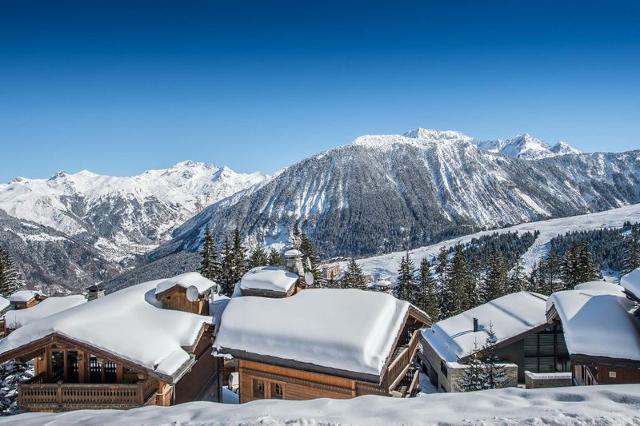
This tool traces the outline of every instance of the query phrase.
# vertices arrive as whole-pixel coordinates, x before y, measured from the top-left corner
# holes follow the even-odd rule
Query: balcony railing
[[[31,381],[18,385],[18,403],[21,410],[30,411],[62,411],[83,408],[89,409],[110,408],[128,409],[154,402],[150,400],[157,390],[157,382],[150,379],[136,384],[108,384],[44,383],[41,376],[36,376]]]
[[[407,370],[411,365],[412,361],[417,349],[419,341],[419,332],[415,331],[409,342],[399,353],[389,366],[386,372],[383,382],[386,389],[391,390],[395,388],[404,376]]]

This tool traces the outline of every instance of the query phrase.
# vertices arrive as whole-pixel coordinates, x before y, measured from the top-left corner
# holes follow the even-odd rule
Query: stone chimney
[[[91,301],[102,297],[106,294],[105,293],[104,287],[100,284],[96,284],[87,288],[87,292],[86,297],[88,301]]]
[[[285,265],[288,271],[295,273],[300,277],[304,279],[305,271],[303,264],[303,256],[301,251],[293,248],[285,251],[284,256],[285,261]]]

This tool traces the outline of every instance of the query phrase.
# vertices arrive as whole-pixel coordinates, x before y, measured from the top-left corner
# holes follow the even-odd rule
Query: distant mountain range
[[[193,254],[199,247],[205,225],[209,225],[218,241],[238,226],[250,243],[281,244],[287,241],[290,227],[297,222],[312,238],[324,257],[339,255],[372,255],[426,245],[454,236],[535,220],[600,211],[640,201],[640,152],[582,154],[563,142],[551,146],[526,134],[507,140],[480,141],[458,132],[417,129],[401,135],[365,135],[350,143],[303,160],[270,177],[259,173],[243,174],[200,163],[183,162],[167,170],[150,171],[131,178],[101,176],[86,172],[71,174],[60,173],[47,180],[18,179],[0,187],[0,207],[6,214],[0,214],[0,241],[15,255],[30,283],[52,288],[79,288],[97,280],[109,280],[124,270],[128,272],[113,281],[120,288],[130,280],[195,266]],[[129,269],[146,264],[134,272]]]
[[[137,258],[170,238],[172,230],[208,205],[265,180],[266,176],[260,173],[242,174],[225,167],[218,167],[208,164],[185,161],[167,169],[147,171],[137,176],[127,177],[102,176],[86,171],[70,174],[61,171],[48,179],[35,179],[17,178],[7,184],[0,184],[0,209],[7,213],[0,215],[0,241],[16,258],[29,284],[39,284],[57,289],[81,287],[108,278],[134,264]]]

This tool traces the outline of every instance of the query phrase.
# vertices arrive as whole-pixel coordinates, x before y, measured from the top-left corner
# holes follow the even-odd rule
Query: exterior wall
[[[357,396],[356,384],[355,380],[283,367],[249,361],[240,360],[239,364],[240,396],[240,402],[243,403],[258,399],[269,399],[277,397],[272,391],[276,384],[282,388],[282,399],[293,400],[305,400],[319,398],[347,399]],[[254,383],[263,382],[264,396],[257,395],[254,391]]]
[[[556,373],[540,374],[527,371],[525,374],[525,388],[528,389],[544,388],[565,387],[571,386],[573,384],[572,373],[568,373],[564,372],[560,373]]]
[[[576,385],[594,385],[617,384],[625,384],[640,383],[640,369],[636,368],[620,367],[620,368],[602,365],[588,365],[575,362],[573,370],[573,377]]]

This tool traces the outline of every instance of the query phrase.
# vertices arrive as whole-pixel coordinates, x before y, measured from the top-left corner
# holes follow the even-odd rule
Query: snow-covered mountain
[[[479,148],[487,151],[500,154],[508,157],[532,160],[570,154],[578,154],[581,152],[565,142],[561,141],[552,146],[526,133],[513,138],[504,140],[480,141],[473,141]]]
[[[212,205],[177,229],[174,240],[162,246],[149,257],[153,260],[181,250],[195,251],[199,245],[203,229],[208,224],[219,239],[237,225],[244,234],[268,244],[286,240],[289,227],[296,221],[312,237],[324,255],[367,255],[426,245],[437,241],[486,229],[543,219],[599,211],[640,202],[640,150],[617,154],[569,154],[531,160],[493,153],[478,147],[472,138],[458,132],[419,129],[400,135],[370,135],[357,138],[353,143],[330,150],[290,166],[265,184]],[[525,153],[531,151],[530,138],[519,138]]]
[[[7,212],[1,232],[5,233],[3,241],[14,241],[13,252],[20,253],[16,245],[22,242],[26,253],[37,244],[60,245],[62,241],[75,241],[86,249],[84,255],[108,263],[110,268],[99,267],[104,270],[124,267],[137,256],[147,252],[171,237],[172,230],[209,205],[265,180],[266,176],[260,173],[242,174],[225,167],[219,167],[209,164],[186,161],[167,169],[147,171],[137,176],[127,177],[104,176],[87,171],[70,174],[61,171],[48,179],[35,179],[17,178],[7,184],[0,184],[0,210]],[[92,271],[91,260],[77,261],[57,258],[55,267],[77,269],[76,274],[53,272],[48,277],[45,270],[35,276],[26,273],[27,278],[46,283],[53,277],[70,281],[58,283],[63,287],[73,287],[83,281],[91,282],[99,277]],[[40,268],[51,261],[44,250],[41,257],[21,260],[32,266],[24,266],[28,270]],[[30,227],[38,227],[37,238],[23,230]]]

